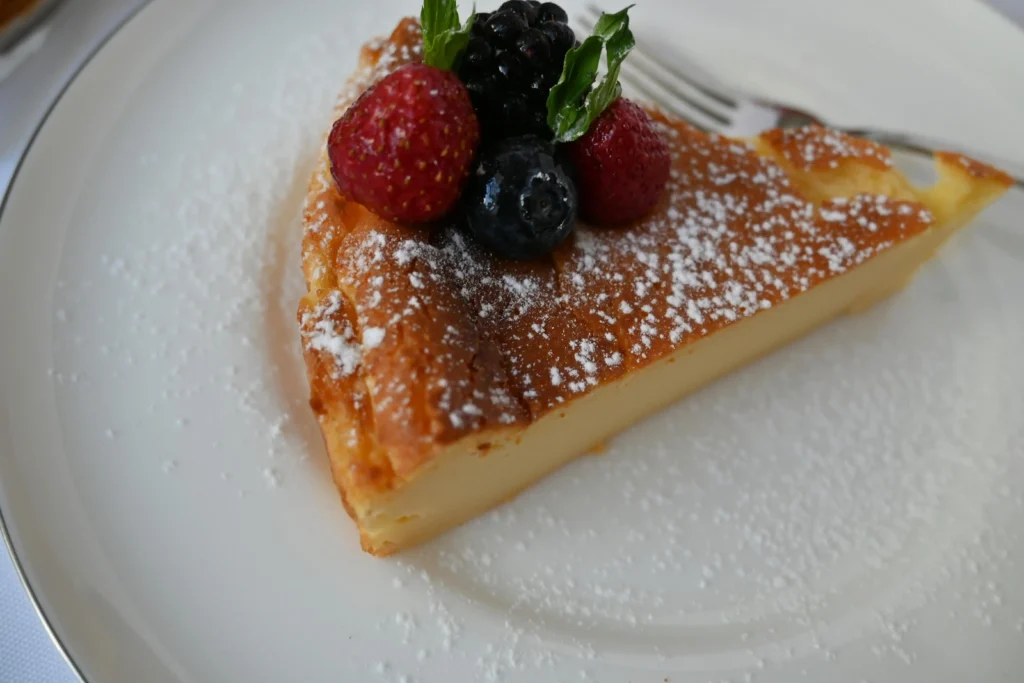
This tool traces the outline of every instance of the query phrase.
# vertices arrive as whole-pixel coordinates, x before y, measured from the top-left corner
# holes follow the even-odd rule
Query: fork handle
[[[866,138],[893,148],[929,155],[933,154],[938,151],[951,151],[964,154],[972,158],[990,165],[1003,171],[1010,175],[1018,188],[1024,189],[1024,164],[982,153],[966,150],[957,145],[953,145],[942,141],[917,134],[911,134],[871,129],[848,129],[843,131],[853,136]]]

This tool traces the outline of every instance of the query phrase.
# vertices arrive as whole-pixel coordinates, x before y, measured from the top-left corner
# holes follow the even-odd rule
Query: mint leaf
[[[592,124],[622,93],[618,80],[622,63],[636,44],[629,27],[628,12],[632,5],[614,14],[603,14],[595,26],[593,33],[577,48],[572,49],[567,53],[561,78],[552,89],[548,99],[548,125],[554,130],[556,142],[570,142],[583,136]],[[607,72],[600,83],[596,85],[602,52],[606,57]]]
[[[475,9],[464,25],[460,25],[456,0],[424,0],[420,20],[423,37],[424,51],[424,61],[427,65],[446,70],[451,70],[456,66],[470,38],[470,30],[475,19]]]

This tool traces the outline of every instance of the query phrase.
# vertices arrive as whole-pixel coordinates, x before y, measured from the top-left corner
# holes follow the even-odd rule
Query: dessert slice
[[[314,411],[322,429],[334,477],[366,551],[384,556],[435,536],[507,500],[553,470],[697,388],[847,312],[859,310],[900,289],[937,248],[1012,184],[1003,173],[955,154],[937,154],[938,183],[918,189],[893,167],[887,149],[821,128],[769,132],[746,142],[707,134],[652,111],[671,158],[670,180],[649,215],[625,226],[593,227],[582,224],[550,254],[528,261],[508,260],[487,250],[458,226],[412,227],[387,220],[339,193],[326,152],[312,179],[304,215],[303,267],[309,291],[300,304],[299,319]],[[419,23],[405,19],[388,39],[369,44],[339,104],[338,116],[373,83],[407,63],[422,59]]]

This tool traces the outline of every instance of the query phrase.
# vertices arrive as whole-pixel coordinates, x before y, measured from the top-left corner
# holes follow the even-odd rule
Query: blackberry
[[[529,67],[546,71],[551,61],[552,47],[549,39],[539,30],[535,28],[529,28],[518,37],[515,46],[517,54]]]
[[[484,12],[475,14],[474,22],[471,28],[471,35],[482,37],[486,35],[486,25],[492,13]]]
[[[565,24],[568,22],[568,16],[564,9],[555,3],[549,2],[545,2],[538,7],[538,18],[540,22],[551,21],[557,22]]]
[[[495,12],[489,17],[485,26],[486,34],[490,36],[496,47],[503,48],[511,47],[519,36],[529,27],[529,23],[523,15],[511,10]]]
[[[574,228],[578,209],[578,198],[576,188],[567,170],[558,160],[553,143],[533,135],[505,139],[483,151],[464,191],[462,201],[468,228],[478,241],[502,257],[522,260],[538,258],[551,251],[568,237]]]
[[[495,59],[495,64],[496,70],[503,82],[514,92],[521,89],[524,84],[527,75],[528,67],[514,52],[507,50],[497,55]]]
[[[471,79],[478,77],[486,77],[494,56],[494,52],[489,42],[482,37],[474,36],[469,40],[461,65],[460,74],[465,74],[466,78]]]
[[[500,104],[502,84],[498,77],[494,75],[487,75],[473,80],[465,85],[479,119],[489,118]]]
[[[575,33],[567,24],[567,15],[558,5],[530,0],[506,0],[495,12],[478,14],[458,73],[471,95],[486,140],[497,140],[529,133],[550,139],[553,135],[547,124],[547,99],[551,88],[561,76],[566,54],[576,43]]]
[[[539,23],[538,28],[548,39],[551,51],[552,58],[560,63],[564,63],[564,58],[567,52],[576,45],[576,40],[574,32],[567,24],[553,21]]]
[[[525,96],[517,93],[511,93],[503,99],[501,106],[502,124],[506,129],[516,128],[526,119],[531,115],[530,104]]]
[[[540,4],[535,5],[527,0],[508,0],[499,7],[499,11],[511,11],[523,17],[531,26],[537,21]]]
[[[533,106],[531,108],[534,113],[541,115],[546,119],[547,115],[547,101],[553,82],[539,74],[530,84],[526,91],[526,96]]]

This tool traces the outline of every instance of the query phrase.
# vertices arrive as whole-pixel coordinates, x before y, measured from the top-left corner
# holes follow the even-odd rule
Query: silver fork
[[[770,128],[792,128],[812,124],[827,126],[853,136],[867,138],[893,148],[930,155],[939,150],[957,151],[1001,169],[1013,176],[1018,187],[1024,187],[1024,164],[966,150],[959,146],[913,134],[864,128],[860,129],[840,127],[830,124],[814,113],[788,105],[745,94],[725,85],[681,55],[674,55],[670,61],[653,50],[646,49],[639,43],[623,65],[620,74],[621,81],[648,99],[654,104],[705,131],[736,137],[751,136]],[[591,32],[602,11],[597,5],[588,4],[584,12],[577,17],[577,22],[587,33]]]

